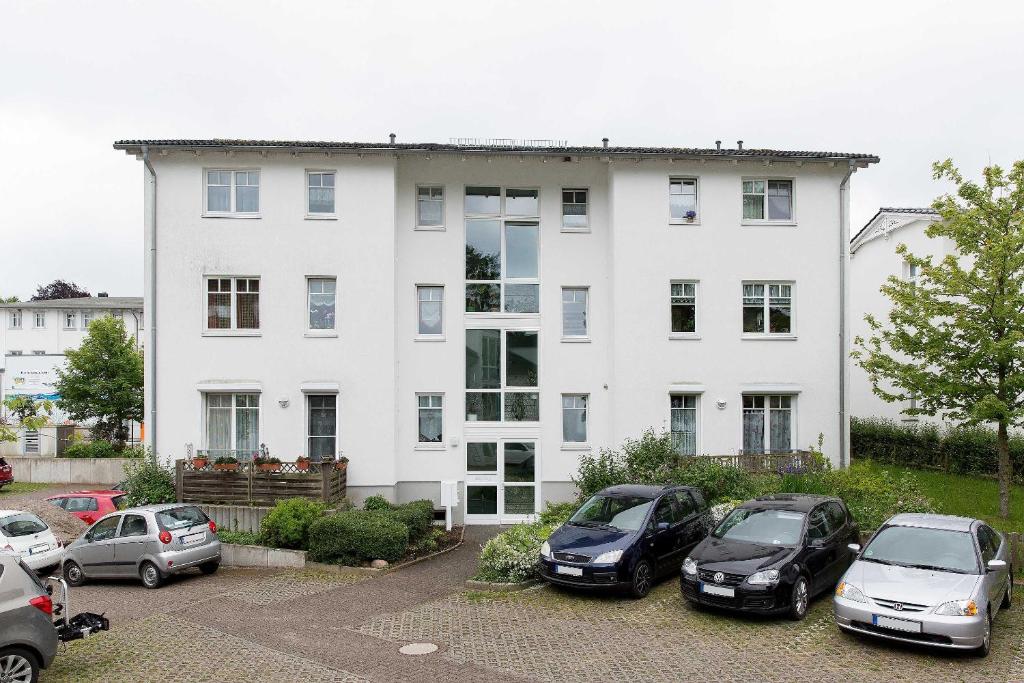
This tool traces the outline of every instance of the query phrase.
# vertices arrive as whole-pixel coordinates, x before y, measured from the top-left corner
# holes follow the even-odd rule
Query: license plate
[[[700,590],[702,593],[726,597],[735,597],[735,589],[730,587],[724,587],[711,584],[702,583],[700,585]]]
[[[205,532],[203,533],[193,534],[182,536],[180,539],[182,545],[188,545],[197,543],[203,541],[205,538]]]
[[[558,574],[562,574],[572,576],[582,576],[583,572],[582,568],[559,565],[555,565],[555,572]]]
[[[922,633],[922,626],[920,622],[898,619],[880,615],[873,615],[873,624],[876,626],[893,630],[915,633]]]
[[[30,555],[39,553],[46,552],[49,548],[48,544],[39,544],[29,548],[29,553]]]

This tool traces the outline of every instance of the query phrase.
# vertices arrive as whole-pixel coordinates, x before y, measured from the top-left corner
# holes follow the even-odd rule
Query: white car
[[[37,571],[59,565],[63,559],[64,548],[44,521],[32,513],[15,510],[0,510],[0,551],[17,556],[31,569]]]

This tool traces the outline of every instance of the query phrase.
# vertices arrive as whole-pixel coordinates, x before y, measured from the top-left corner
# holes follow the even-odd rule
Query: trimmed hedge
[[[995,430],[981,426],[956,426],[943,429],[931,424],[901,424],[890,420],[851,418],[851,453],[854,458],[872,459],[879,462],[914,467],[939,469],[950,473],[974,475],[995,475],[998,470],[997,438]],[[1024,481],[1024,435],[1012,434],[1010,438],[1010,455],[1017,481]]]
[[[126,447],[118,451],[114,444],[105,440],[95,440],[90,442],[78,441],[70,444],[60,457],[70,458],[140,458],[144,456],[146,451],[141,447]]]
[[[303,549],[307,547],[309,528],[312,523],[321,518],[326,510],[326,505],[304,498],[290,498],[278,502],[260,523],[260,538],[267,545],[278,548]]]
[[[408,528],[410,543],[415,545],[427,536],[433,525],[434,506],[431,500],[418,500],[409,503],[393,507],[387,512]]]
[[[409,543],[409,529],[390,512],[369,510],[351,510],[323,517],[313,522],[309,528],[308,550],[311,559],[315,561],[351,565],[356,565],[377,559],[395,562],[405,556]]]

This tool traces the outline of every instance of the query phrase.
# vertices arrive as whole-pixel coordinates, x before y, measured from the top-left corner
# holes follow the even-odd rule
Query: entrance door
[[[466,445],[466,524],[507,524],[533,520],[537,508],[536,463],[536,442],[532,440],[503,439],[468,441]]]

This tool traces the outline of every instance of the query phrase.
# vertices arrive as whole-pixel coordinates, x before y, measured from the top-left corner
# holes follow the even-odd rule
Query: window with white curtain
[[[22,329],[22,311],[18,309],[10,310],[9,327],[12,329]]]
[[[324,459],[334,459],[337,449],[337,394],[308,394],[307,399],[307,455],[313,462],[318,462]]]
[[[72,330],[76,329],[77,325],[77,315],[75,311],[65,311],[64,316],[64,329]]]
[[[259,394],[251,393],[206,393],[205,397],[206,401],[206,446],[212,457],[232,455],[241,459],[249,459],[259,452],[260,439],[259,428]]]
[[[437,286],[422,285],[417,287],[417,311],[418,321],[417,332],[419,336],[440,337],[443,333],[443,322],[444,286]]]
[[[45,328],[46,324],[46,311],[34,311],[34,328]]]
[[[206,281],[207,287],[207,330],[255,330],[260,328],[259,306],[260,286],[259,278],[208,277]]]
[[[743,199],[743,220],[791,221],[793,217],[793,180],[763,179],[746,179],[742,181]]]
[[[562,287],[562,336],[569,338],[585,338],[589,336],[588,319],[588,288],[582,287]]]
[[[417,186],[416,227],[421,228],[439,229],[444,226],[444,186]]]
[[[672,444],[678,454],[690,456],[696,455],[697,449],[697,412],[698,396],[690,394],[670,395],[670,429]]]
[[[418,442],[422,444],[441,444],[443,440],[443,396],[439,394],[417,394],[418,430]]]
[[[335,212],[335,185],[336,173],[332,171],[307,171],[307,213],[312,216],[333,216]]]
[[[795,398],[789,395],[743,395],[743,453],[784,453],[793,449],[793,413]]]
[[[259,212],[260,204],[259,196],[260,180],[260,171],[255,169],[249,170],[214,170],[206,170],[206,195],[205,210],[207,214],[255,214]]]
[[[569,444],[576,443],[586,443],[588,439],[587,428],[588,394],[562,394],[563,443]]]
[[[697,216],[698,205],[697,196],[697,178],[670,178],[669,183],[670,217],[673,221],[694,220]]]
[[[87,330],[89,325],[95,317],[95,312],[87,310],[83,310],[81,313],[81,330]]]
[[[742,284],[743,330],[744,334],[793,334],[793,310],[792,283],[747,282]]]
[[[336,330],[336,278],[307,278],[308,310],[308,325],[310,330]]]

